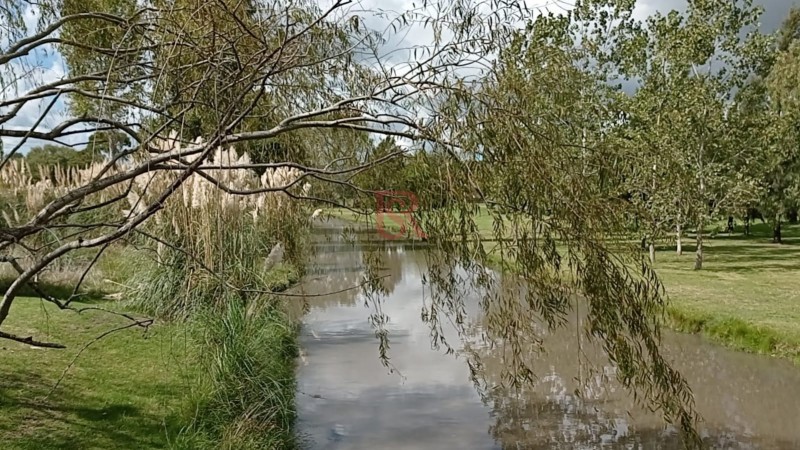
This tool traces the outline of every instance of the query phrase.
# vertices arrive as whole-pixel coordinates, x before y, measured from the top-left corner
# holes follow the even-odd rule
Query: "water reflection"
[[[536,375],[534,382],[511,389],[506,382],[509,350],[501,345],[487,346],[487,334],[494,334],[487,314],[483,313],[478,296],[470,293],[468,278],[464,275],[465,335],[457,333],[458,324],[443,314],[441,330],[457,353],[445,356],[445,348],[432,349],[430,327],[420,317],[430,306],[430,288],[422,288],[426,270],[424,255],[400,243],[371,244],[373,250],[382,252],[385,296],[369,299],[354,289],[332,296],[308,298],[310,309],[305,319],[301,343],[305,353],[299,368],[298,425],[310,448],[351,449],[451,448],[455,449],[520,448],[681,448],[680,440],[673,428],[665,426],[657,415],[636,406],[630,395],[616,384],[613,366],[578,332],[582,318],[579,308],[572,323],[552,334],[534,324],[547,353],[540,353],[532,346],[517,357],[527,358]],[[691,383],[699,411],[706,420],[701,429],[709,446],[716,448],[800,448],[800,371],[785,362],[728,351],[689,335],[666,335],[666,352]],[[364,276],[365,249],[333,234],[328,236],[317,266],[303,287],[306,293],[319,294],[357,285]],[[389,356],[393,374],[380,362],[375,327],[368,320],[378,309],[385,317],[383,325],[390,347]],[[504,281],[502,289],[520,288]]]

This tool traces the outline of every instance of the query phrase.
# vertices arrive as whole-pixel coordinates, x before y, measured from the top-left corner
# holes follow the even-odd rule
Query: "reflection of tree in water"
[[[490,408],[495,419],[488,432],[505,448],[595,448],[600,445],[627,447],[631,444],[640,444],[646,434],[653,443],[682,445],[678,438],[662,437],[665,428],[654,419],[651,429],[630,434],[626,408],[634,408],[634,404],[618,399],[612,403],[609,399],[617,389],[614,366],[606,365],[599,371],[592,371],[583,353],[587,352],[585,339],[575,326],[566,325],[554,331],[545,323],[533,320],[523,326],[517,324],[509,326],[521,317],[529,318],[533,316],[524,300],[527,294],[521,284],[509,279],[498,279],[496,285],[497,292],[486,294],[491,299],[516,297],[515,304],[490,301],[464,327],[462,354],[470,361],[471,375],[481,397]]]
[[[323,296],[309,298],[308,302],[311,306],[323,308],[329,307],[354,305],[361,290],[357,287],[363,282],[364,266],[361,250],[356,244],[355,237],[340,229],[321,229],[316,232],[315,239],[316,255],[314,263],[308,267],[304,282],[299,286],[299,291],[306,294]]]
[[[571,318],[552,328],[543,320],[530,320],[537,315],[525,298],[529,294],[519,281],[498,277],[492,285],[494,292],[486,292],[480,300],[472,289],[469,277],[462,271],[452,282],[461,282],[460,293],[472,296],[470,300],[465,300],[468,317],[464,317],[465,309],[434,294],[430,311],[435,311],[434,331],[438,327],[444,336],[448,327],[458,332],[459,342],[451,342],[452,346],[462,345],[456,352],[467,360],[473,382],[485,404],[491,408],[494,420],[489,431],[493,438],[505,448],[614,448],[683,448],[683,442],[675,427],[666,425],[660,416],[641,408],[617,380],[616,367],[609,361],[600,347],[589,342],[585,334],[585,312],[583,303],[573,301]],[[727,423],[704,432],[704,441],[711,448],[749,448],[758,438],[747,432],[750,428],[732,427]],[[449,277],[440,273],[433,276],[446,281]]]
[[[604,366],[602,372],[590,371],[585,355],[586,339],[581,330],[569,324],[567,320],[541,320],[540,300],[517,279],[510,277],[502,278],[490,272],[466,271],[454,266],[449,274],[437,269],[428,272],[434,284],[431,288],[431,302],[426,316],[437,340],[450,340],[449,349],[461,346],[456,352],[467,359],[472,379],[484,401],[492,410],[495,421],[489,430],[493,437],[506,448],[595,448],[601,444],[629,444],[639,442],[644,434],[629,435],[626,407],[633,409],[634,404],[614,405],[607,414],[609,390],[616,391],[614,367]],[[660,421],[653,419],[650,436],[660,436],[664,429]],[[485,277],[478,282],[490,288],[482,290],[475,287],[477,277]],[[569,292],[551,292],[555,295],[569,297]],[[457,332],[457,341],[451,337]]]
[[[403,280],[403,247],[395,245],[391,243],[383,243],[378,250],[381,284],[384,295],[388,296],[393,293],[397,285]]]
[[[310,267],[302,290],[307,294],[316,294],[335,293],[322,296],[310,302],[313,306],[324,307],[354,305],[362,293],[382,297],[390,295],[403,278],[404,246],[391,242],[372,239],[367,235],[362,234],[334,233],[328,232],[320,235],[317,239],[316,247],[318,252],[315,263]]]
[[[613,448],[628,448],[632,444],[647,444],[645,448],[682,448],[682,444],[677,435],[666,431],[664,427],[654,420],[631,433],[628,415],[624,408],[634,405],[619,405],[608,398],[609,390],[614,391],[613,382],[614,368],[606,365],[604,373],[595,373],[587,382],[571,379],[566,371],[560,373],[554,366],[532,381],[513,388],[503,381],[502,351],[485,354],[481,359],[483,370],[477,377],[481,384],[480,393],[484,401],[492,410],[492,415],[495,419],[489,430],[490,434],[505,448],[596,448],[601,445]]]
[[[392,372],[396,371],[395,367],[390,361],[389,353],[390,345],[390,334],[387,328],[391,318],[384,311],[384,302],[392,294],[403,279],[404,261],[408,260],[403,245],[393,242],[381,240],[373,241],[366,241],[362,239],[361,244],[363,249],[362,258],[365,270],[363,277],[364,285],[362,292],[365,306],[370,310],[368,320],[375,333],[378,343],[379,358],[382,364]]]

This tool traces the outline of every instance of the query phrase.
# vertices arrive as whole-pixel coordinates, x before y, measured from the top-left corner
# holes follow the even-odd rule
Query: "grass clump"
[[[201,348],[205,349],[200,365],[201,375],[194,385],[191,409],[194,413],[191,425],[184,429],[176,443],[177,448],[204,448],[210,446],[235,449],[264,449],[289,448],[294,446],[292,426],[295,418],[294,401],[294,362],[297,352],[295,327],[288,317],[274,304],[249,304],[231,297],[221,311],[209,310],[199,315],[194,332]]]

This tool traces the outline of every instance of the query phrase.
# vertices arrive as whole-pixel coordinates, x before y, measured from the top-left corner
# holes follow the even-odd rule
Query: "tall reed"
[[[190,423],[177,438],[174,447],[187,449],[208,448],[241,449],[285,449],[294,447],[295,441],[292,428],[295,419],[294,398],[294,359],[296,355],[296,331],[292,323],[281,310],[264,301],[262,307],[250,308],[239,298],[229,298],[219,311],[205,310],[195,323],[194,336],[203,352],[200,364],[201,378],[194,383],[190,397]]]
[[[278,189],[291,184],[293,193],[306,196],[310,188],[298,170],[284,167],[269,169],[261,176],[249,169],[229,167],[250,164],[250,156],[219,147],[204,167],[212,181],[193,173],[163,205],[129,239],[138,249],[128,253],[137,258],[137,270],[125,282],[127,307],[161,319],[182,321],[188,326],[197,356],[198,378],[191,384],[186,427],[173,443],[177,448],[286,448],[294,445],[291,430],[294,417],[294,383],[295,329],[272,292],[284,288],[299,276],[298,269],[305,255],[310,213],[306,207]],[[43,205],[98,176],[103,162],[81,170],[54,167],[34,178],[25,161],[15,160],[0,171],[0,210],[7,225],[25,224]],[[119,186],[87,199],[88,204],[98,203],[126,194],[124,202],[94,211],[85,217],[70,217],[69,221],[123,221],[145,210],[179,175],[178,171],[158,170],[140,175],[131,181],[129,190]],[[269,268],[264,262],[269,253],[278,244],[283,250],[283,262]],[[157,144],[164,153],[181,150],[176,134]],[[62,237],[58,231],[40,234],[42,249],[56,244]],[[270,188],[279,190],[249,195],[234,195],[220,188],[224,187],[240,191]],[[121,165],[102,176],[109,176],[125,167]],[[139,153],[133,159],[148,157]]]
[[[188,321],[193,332],[192,338],[201,352],[199,378],[193,382],[188,424],[175,442],[177,448],[275,449],[293,446],[295,329],[278,302],[269,292],[284,288],[297,276],[297,270],[287,269],[302,263],[309,224],[307,208],[281,192],[241,196],[229,194],[199,175],[192,175],[144,229],[149,235],[167,237],[154,245],[155,262],[135,276],[129,296],[134,307],[162,318]],[[270,170],[260,177],[250,169],[225,170],[224,166],[250,164],[247,154],[237,155],[233,149],[217,149],[211,163],[224,167],[205,171],[213,178],[231,189],[245,190],[288,185],[302,176],[297,170],[282,168]],[[133,212],[149,201],[153,187],[165,186],[175,174],[158,173],[136,179],[136,186],[128,199]],[[266,267],[265,258],[278,243],[285,249],[284,262],[274,267]],[[299,187],[301,193],[308,193],[308,184]]]

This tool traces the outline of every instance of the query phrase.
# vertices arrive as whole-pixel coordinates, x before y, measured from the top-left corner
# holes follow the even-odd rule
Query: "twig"
[[[327,398],[319,394],[310,394],[300,390],[297,390],[297,393],[308,396],[308,397],[316,399],[327,399]]]
[[[86,277],[91,270],[105,251],[110,245],[110,243],[104,244],[95,255],[93,259],[83,272],[77,284],[75,285],[72,293],[64,305],[66,306],[70,305],[74,299],[80,297],[78,292]]]
[[[108,336],[114,333],[138,326],[144,328],[146,332],[153,323],[154,319],[146,319],[148,320],[137,321],[133,323],[106,331],[85,344],[78,352],[64,370],[58,380],[45,397],[46,400],[55,391],[66,376],[69,370],[73,367],[77,360],[86,349],[95,343]]]

